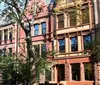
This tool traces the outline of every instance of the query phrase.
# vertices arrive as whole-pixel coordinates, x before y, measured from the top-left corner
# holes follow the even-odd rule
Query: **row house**
[[[15,38],[16,40],[14,32],[14,30],[15,32],[14,27],[12,23],[8,24],[10,23],[6,23],[0,26],[0,56],[6,56],[6,54],[12,55],[12,51],[16,52],[15,51],[15,40],[16,42]]]
[[[43,0],[30,0],[30,2],[28,6],[28,11],[30,11],[29,8],[30,10],[30,5],[33,5],[34,1],[39,1],[38,5],[39,4],[40,6],[41,4],[40,9],[37,10],[37,15],[35,15],[34,19],[31,23],[31,29],[32,41],[33,45],[39,46],[38,47],[38,49],[41,54],[43,50],[52,50],[52,42],[51,37],[53,36],[52,33],[53,30],[51,26],[51,20],[50,20],[51,18],[49,14],[49,10],[51,9],[48,8],[49,4],[48,3],[51,3],[51,1],[48,1],[47,4]],[[26,55],[27,55],[26,43],[25,38],[25,34],[23,30],[20,26],[20,25],[16,23],[12,24],[12,23],[10,24],[6,22],[4,25],[0,25],[0,55],[2,56],[6,56],[14,54],[16,55],[16,57],[22,58],[20,59],[24,60]],[[46,79],[44,75],[40,75],[40,83],[44,83]],[[30,20],[33,18],[28,12],[27,15]],[[28,30],[28,25],[26,21],[25,26]],[[42,7],[42,12],[41,9],[41,5]],[[1,22],[0,24],[2,24]]]
[[[85,53],[85,50],[87,50],[87,43],[91,42],[94,39],[95,35],[95,26],[94,21],[96,24],[96,17],[98,21],[99,21],[96,15],[99,14],[98,9],[94,11],[94,9],[98,6],[96,0],[94,0],[94,2],[91,1],[93,0],[83,0],[82,3],[76,2],[75,4],[73,1],[74,0],[63,0],[60,2],[60,6],[56,4],[58,6],[56,7],[55,7],[54,0],[48,0],[48,1],[49,4],[47,6],[45,2],[42,3],[43,10],[38,10],[38,15],[36,15],[33,22],[32,21],[31,32],[33,45],[37,45],[39,48],[40,53],[45,49],[49,50],[53,50],[56,51],[56,55],[49,57],[48,58],[52,60],[52,63],[49,70],[45,71],[45,75],[40,75],[40,83],[44,83],[45,81],[49,81],[50,84],[73,85],[93,85],[94,81],[94,77],[93,72],[92,65],[90,57],[91,56],[87,53]],[[0,54],[3,54],[3,57],[6,53],[10,54],[14,53],[18,54],[17,57],[20,56],[23,52],[26,56],[26,49],[25,34],[18,24],[6,24],[2,26],[0,26]],[[60,8],[62,12],[58,13],[52,13],[52,7],[54,7],[59,9]],[[77,6],[81,6],[80,7],[78,10],[74,8]],[[28,27],[27,23],[26,22],[25,25],[27,29]],[[63,4],[67,1],[67,7],[65,7],[66,4]],[[41,3],[44,0],[40,0]],[[78,5],[74,5],[77,4],[78,3]],[[80,0],[75,0],[78,1]],[[95,18],[94,16],[95,14]]]
[[[91,60],[88,53],[85,53],[85,50],[87,50],[87,43],[91,42],[94,38],[95,37],[94,24],[94,19],[93,4],[92,0],[80,0],[81,1],[83,2],[78,2],[79,0],[76,0],[74,4],[73,0],[67,0],[67,4],[67,7],[66,4],[64,4],[66,1],[66,0],[61,1],[63,2],[58,3],[59,6],[57,6],[56,10],[59,9],[62,11],[62,12],[54,14],[53,16],[54,26],[54,34],[53,45],[54,49],[58,52],[57,53],[53,58],[53,61],[54,63],[51,70],[52,71],[51,74],[52,75],[50,83],[58,83],[62,85],[93,85],[94,79],[93,71],[92,66]],[[81,7],[77,10],[77,6]]]
[[[32,21],[31,28],[31,33],[32,37],[33,45],[39,45],[40,49],[42,48],[42,44],[43,46],[47,45],[50,46],[46,49],[52,48],[52,44],[51,46],[52,43],[50,39],[52,38],[50,38],[51,36],[51,32],[50,25],[49,27],[50,21],[48,11],[49,10],[47,6],[46,2],[45,2],[42,0],[38,2],[40,3],[39,4],[40,6],[41,4],[40,9],[42,5],[43,6],[42,8],[42,12],[39,8],[38,11],[36,12],[38,12],[34,19],[34,21]],[[13,46],[12,44],[16,44],[17,45],[13,45],[15,46],[11,48],[14,49],[12,48],[16,49],[14,51],[18,50],[18,52],[21,52],[20,46],[24,47],[21,45],[25,44],[26,46],[25,42],[25,34],[23,30],[24,29],[21,29],[19,25],[16,23],[12,24],[8,24],[7,22],[2,26],[1,24],[0,29],[0,46],[1,50],[6,48],[8,44],[9,45]],[[34,0],[31,0],[29,4],[29,6],[33,4],[30,3],[34,3]],[[33,17],[27,14],[29,18],[30,19],[34,18]],[[27,29],[28,27],[27,23],[26,22],[25,25]],[[24,51],[26,51],[26,47],[25,47]]]

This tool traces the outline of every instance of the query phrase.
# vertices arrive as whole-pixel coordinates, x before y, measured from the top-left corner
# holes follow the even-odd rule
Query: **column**
[[[4,30],[2,30],[2,39],[4,42]]]
[[[57,72],[57,68],[55,64],[54,69],[54,81],[57,82],[57,78],[58,76]]]
[[[80,80],[83,81],[85,80],[85,75],[84,68],[84,64],[82,63],[80,63]]]
[[[82,51],[82,39],[80,34],[78,34],[78,51]],[[78,53],[78,55],[82,55],[82,53]]]
[[[95,17],[97,20],[98,14],[96,16],[93,16],[93,9],[92,2],[90,0],[88,4],[89,8],[89,16],[90,28],[93,28],[93,25],[92,25],[94,21],[94,18],[92,17]],[[95,10],[94,14],[96,12],[96,8]],[[97,21],[96,19],[95,23]],[[96,0],[94,0],[94,1],[95,1]]]
[[[100,62],[98,62],[97,65],[97,81],[96,85],[100,85]]]
[[[68,43],[69,45],[68,41],[69,43],[68,37],[69,36],[65,37],[65,52],[68,53],[68,45],[69,47]]]
[[[8,35],[8,39],[9,41],[9,36],[10,30],[8,28],[7,37]]]
[[[72,67],[70,63],[69,66],[69,81],[72,81]]]
[[[64,14],[64,28],[68,27],[67,26],[67,17],[65,12]]]
[[[71,80],[71,76],[70,65],[69,63],[65,63],[65,81],[70,81]]]
[[[82,51],[82,44],[81,39],[81,35],[78,35],[78,51]]]
[[[71,81],[72,80],[72,76],[71,65],[69,62],[69,59],[66,59],[65,68],[65,81]]]
[[[56,80],[54,78],[54,67],[52,65],[51,72],[52,70],[51,75],[51,81],[52,81]]]
[[[55,29],[58,29],[58,19],[57,15],[53,16],[55,17],[54,20]]]

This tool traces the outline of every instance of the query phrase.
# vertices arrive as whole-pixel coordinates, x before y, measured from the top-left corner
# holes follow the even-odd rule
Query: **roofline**
[[[10,23],[12,22],[8,23],[7,23],[0,25],[0,27],[4,27],[9,25],[14,24],[14,22]]]

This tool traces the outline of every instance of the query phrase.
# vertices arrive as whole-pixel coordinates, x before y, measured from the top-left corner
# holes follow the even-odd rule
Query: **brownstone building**
[[[60,11],[60,13],[58,12],[53,16],[54,18],[54,35],[53,44],[54,48],[57,52],[57,56],[56,54],[53,58],[54,63],[52,67],[52,77],[50,83],[54,83],[54,82],[59,84],[66,85],[93,85],[94,83],[94,78],[95,76],[93,72],[92,63],[89,53],[85,53],[85,50],[87,50],[87,43],[91,42],[94,38],[95,37],[94,16],[94,2],[91,0],[61,0],[61,2],[58,2],[57,7],[54,9],[57,11],[61,10]]]
[[[45,76],[41,76],[40,74],[40,79],[41,79],[40,83],[44,83],[45,81],[49,81],[50,84],[73,85],[92,85],[94,84],[99,85],[100,83],[100,75],[99,77],[100,72],[99,64],[96,64],[95,67],[95,71],[94,73],[93,66],[90,56],[92,56],[88,53],[85,53],[85,50],[87,50],[87,43],[92,41],[94,39],[95,35],[100,36],[97,34],[100,34],[99,27],[100,22],[99,17],[100,10],[99,7],[99,2],[100,0],[75,0],[75,3],[74,0],[61,0],[61,2],[57,4],[56,5],[56,7],[54,6],[56,10],[56,11],[60,9],[62,11],[56,13],[52,13],[51,11],[54,4],[51,2],[56,0],[48,0],[50,4],[48,5],[43,6],[44,8],[42,13],[40,12],[39,14],[32,24],[32,33],[31,31],[32,37],[33,45],[38,45],[39,47],[40,52],[41,54],[41,49],[46,48],[44,49],[49,49],[51,50],[52,48],[57,52],[56,55],[51,58],[50,56],[50,58],[52,61],[52,65],[51,65],[49,70],[47,71],[45,71]],[[0,27],[0,49],[3,50],[4,53],[18,50],[18,52],[21,52],[20,48],[22,48],[16,45],[24,43],[26,47],[26,45],[24,39],[25,39],[25,35],[22,29],[21,29],[18,31],[19,35],[17,36],[16,33],[17,33],[17,25],[8,24],[8,25]],[[16,43],[16,41],[18,36],[19,39],[19,43]],[[16,31],[13,31],[13,33],[10,32],[11,29],[15,29]],[[49,6],[51,7],[48,11]],[[18,49],[15,48],[19,47],[18,48]],[[96,28],[96,32],[95,30]],[[6,47],[6,51],[5,49]],[[94,74],[95,72],[95,76]],[[94,81],[95,79],[95,83]]]

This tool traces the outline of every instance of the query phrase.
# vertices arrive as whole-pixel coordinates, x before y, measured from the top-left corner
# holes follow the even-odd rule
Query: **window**
[[[76,12],[74,10],[73,12],[69,12],[70,24],[70,26],[75,26],[77,22],[76,17]]]
[[[45,72],[45,76],[46,80],[52,81],[51,80],[51,70],[50,69],[46,69]]]
[[[9,35],[9,39],[12,40],[12,32],[10,32]]]
[[[0,48],[0,56],[2,56],[2,50]]]
[[[41,23],[42,27],[42,34],[46,34],[46,22],[43,22]]]
[[[78,63],[74,64],[71,64],[72,68],[72,80],[74,80],[79,81],[80,79],[80,64]]]
[[[78,48],[77,37],[72,37],[71,40],[71,51],[78,51]]]
[[[84,49],[89,49],[88,46],[89,42],[93,41],[92,40],[90,33],[89,35],[87,35],[83,36],[84,45]]]
[[[3,51],[3,56],[6,56],[6,48],[4,48]]]
[[[90,63],[84,63],[85,76],[85,80],[93,80],[93,73],[92,64]]]
[[[46,57],[46,44],[42,44],[41,47],[41,56]]]
[[[6,30],[8,29],[4,30],[4,41],[7,41],[8,37],[8,30]]]
[[[9,54],[11,57],[12,53],[12,48],[9,48],[8,56]]]
[[[58,81],[64,81],[65,79],[65,65],[63,64],[59,64],[61,65],[57,65],[58,77]]]
[[[34,35],[38,35],[39,33],[39,25],[38,24],[34,24]]]
[[[2,31],[0,31],[0,45],[2,41]]]
[[[41,52],[45,52],[46,50],[46,44],[42,44],[41,47]]]
[[[59,42],[59,51],[60,53],[65,52],[65,40],[63,39],[58,40]]]
[[[64,28],[64,15],[63,14],[61,15],[56,16],[58,17],[58,28]]]
[[[89,12],[88,8],[84,9],[82,11],[82,24],[90,23],[89,22]]]
[[[40,46],[38,45],[33,45],[33,47],[35,51],[35,55],[38,56],[40,52]]]
[[[12,28],[10,28],[9,31],[9,39],[12,40]]]

